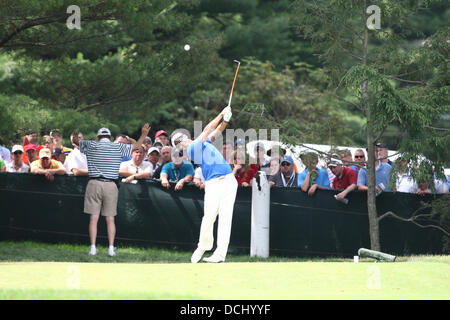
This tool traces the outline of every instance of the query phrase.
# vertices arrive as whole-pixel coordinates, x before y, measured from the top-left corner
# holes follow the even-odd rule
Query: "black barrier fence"
[[[361,247],[370,248],[366,192],[353,192],[348,197],[350,203],[344,204],[334,199],[335,191],[317,191],[312,198],[298,188],[271,188],[270,226],[270,255],[352,257]],[[0,173],[0,240],[31,240],[47,242],[81,243],[89,244],[88,231],[89,215],[83,213],[84,195],[88,177],[57,176],[52,183],[42,176],[31,174]],[[146,247],[155,246],[192,250],[197,244],[203,210],[203,192],[190,183],[180,191],[168,190],[161,187],[158,180],[139,180],[137,184],[122,184],[119,192],[116,243]],[[439,254],[448,253],[448,238],[439,230],[421,227],[390,217],[381,220],[380,227],[381,246],[383,251],[396,255],[425,254]],[[230,252],[248,253],[250,248],[251,202],[251,188],[239,187],[234,210],[230,247]],[[412,194],[396,193],[383,193],[376,199],[379,215],[390,210],[406,219],[421,206],[421,202],[429,202],[439,196],[428,195],[423,197]],[[106,243],[106,225],[100,220],[98,227],[99,244]]]

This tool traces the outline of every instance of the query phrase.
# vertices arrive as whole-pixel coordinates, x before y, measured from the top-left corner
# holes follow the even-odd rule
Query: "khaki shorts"
[[[113,216],[117,216],[118,189],[115,183],[111,181],[102,181],[91,179],[88,183],[86,189],[84,203],[84,212],[92,215]]]

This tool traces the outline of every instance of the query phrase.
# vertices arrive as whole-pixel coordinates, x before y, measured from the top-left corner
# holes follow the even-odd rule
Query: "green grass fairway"
[[[229,262],[220,264],[158,263],[99,263],[71,262],[0,262],[0,299],[450,299],[450,270],[449,257],[433,258],[394,263],[351,262]]]

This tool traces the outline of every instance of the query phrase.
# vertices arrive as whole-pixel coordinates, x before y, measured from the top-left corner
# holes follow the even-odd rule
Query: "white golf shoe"
[[[225,262],[225,258],[221,256],[218,254],[214,253],[212,256],[205,258],[203,258],[203,261],[210,263],[218,263]]]
[[[89,253],[89,255],[95,256],[97,253],[98,252],[95,246],[91,246]]]
[[[191,263],[198,263],[201,259],[205,251],[199,248],[197,248],[194,252],[191,257]]]
[[[112,246],[110,246],[108,250],[108,255],[111,256],[116,256],[115,250],[116,248]]]

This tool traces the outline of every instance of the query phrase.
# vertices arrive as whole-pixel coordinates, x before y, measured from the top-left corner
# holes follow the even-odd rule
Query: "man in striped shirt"
[[[97,251],[96,247],[97,225],[101,213],[106,219],[109,246],[108,253],[111,256],[115,256],[114,240],[116,231],[114,218],[117,214],[119,168],[123,157],[130,156],[132,151],[140,148],[150,129],[149,123],[147,123],[142,127],[140,139],[132,144],[115,143],[111,142],[111,134],[108,128],[101,128],[97,134],[98,141],[86,140],[79,141],[75,135],[72,143],[79,146],[81,153],[86,155],[88,166],[89,181],[86,187],[84,203],[84,212],[91,215],[89,227],[89,233],[91,244],[90,255],[96,255]]]

